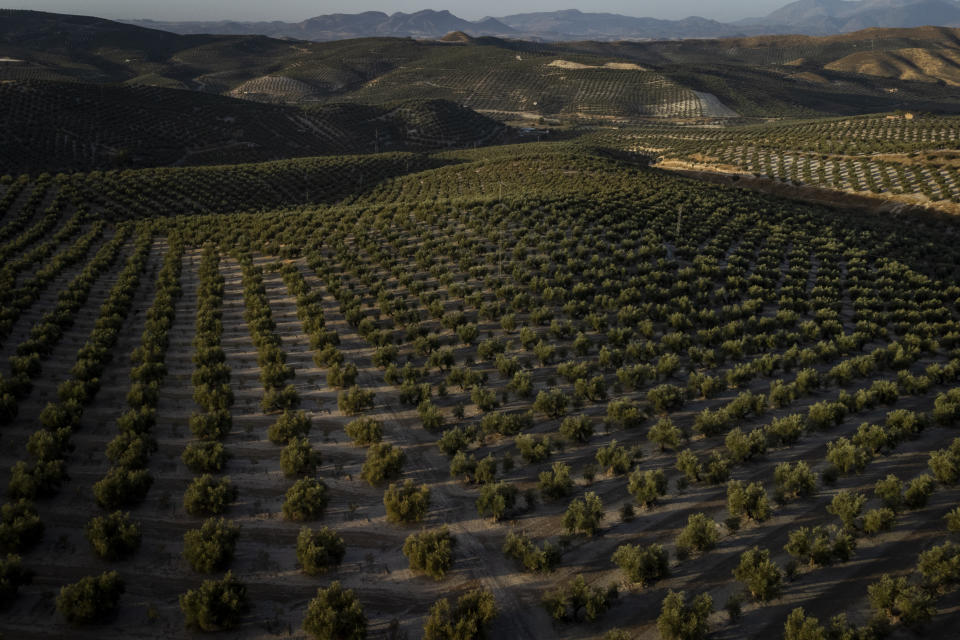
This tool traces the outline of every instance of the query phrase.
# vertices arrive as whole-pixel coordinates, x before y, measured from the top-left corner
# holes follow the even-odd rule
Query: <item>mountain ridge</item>
[[[739,37],[762,35],[834,35],[870,28],[903,28],[923,26],[960,26],[960,0],[796,0],[764,16],[726,23],[697,16],[674,20],[626,16],[621,14],[584,12],[576,9],[522,13],[499,17],[489,16],[475,22],[463,19],[446,10],[424,10],[411,13],[370,11],[353,14],[343,13],[320,15],[298,22],[248,22],[226,21],[185,22],[130,20],[121,22],[181,34],[258,35],[319,41],[378,36],[438,39],[456,30],[472,37],[488,36],[547,41],[596,40],[661,40]]]

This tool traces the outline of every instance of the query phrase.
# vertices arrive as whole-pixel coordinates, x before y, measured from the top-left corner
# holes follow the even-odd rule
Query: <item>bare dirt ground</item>
[[[739,117],[738,113],[725,105],[713,94],[705,92],[692,91],[700,101],[704,116],[708,117],[725,118]]]

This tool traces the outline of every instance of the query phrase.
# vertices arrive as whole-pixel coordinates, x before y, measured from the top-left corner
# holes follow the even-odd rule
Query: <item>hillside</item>
[[[827,64],[824,69],[840,71],[880,77],[923,82],[939,82],[954,86],[960,85],[960,48],[931,50],[915,48],[905,48],[882,53],[868,52],[853,54]]]
[[[1,83],[0,91],[0,173],[84,170],[183,164],[191,165],[257,161],[303,156],[395,150],[423,150],[487,144],[509,138],[509,132],[501,124],[452,103],[439,100],[415,100],[378,106],[356,105],[327,105],[309,109],[265,104],[181,90],[152,87],[64,83],[34,80]]]
[[[595,131],[585,137],[603,148],[613,148],[649,157],[656,166],[720,182],[814,201],[892,211],[914,206],[960,214],[960,163],[955,149],[960,138],[960,117],[898,112],[848,118],[830,118],[713,129],[690,127],[647,126],[609,131]]]
[[[16,639],[141,640],[196,638],[202,625],[241,640],[323,636],[322,618],[339,612],[362,637],[417,637],[458,624],[496,638],[656,638],[676,619],[724,638],[779,638],[789,624],[864,636],[879,626],[902,636],[949,637],[955,624],[960,490],[960,249],[957,219],[922,213],[879,214],[810,205],[675,177],[567,142],[442,152],[429,158],[388,154],[211,167],[158,168],[0,179],[2,309],[0,327],[3,500],[0,568],[5,578],[0,633]],[[892,585],[923,613],[908,626],[876,593]]]
[[[4,11],[0,28],[0,81],[34,79],[159,86],[279,104],[315,105],[330,102],[377,104],[420,98],[446,99],[506,120],[554,118],[569,122],[618,122],[657,118],[697,120],[735,114],[754,118],[847,115],[899,109],[957,112],[960,97],[935,81],[952,82],[951,56],[958,50],[958,30],[942,28],[864,31],[832,37],[772,36],[714,40],[700,39],[669,42],[598,42],[538,43],[488,37],[474,38],[462,30],[457,37],[430,41],[396,38],[354,39],[320,43],[274,39],[261,36],[182,36],[101,20],[28,12]],[[65,28],[87,35],[59,39],[56,33]],[[903,59],[903,50],[910,50],[914,72]]]
[[[756,27],[780,27],[787,25],[793,28],[793,33],[802,33],[814,35],[823,35],[852,32],[868,28],[908,28],[928,25],[960,27],[960,4],[953,0],[796,0],[762,18],[742,20],[737,25]]]
[[[617,64],[608,59],[579,55],[567,59],[555,50],[509,45],[501,41],[482,39],[463,45],[455,45],[427,50],[416,66],[405,66],[381,75],[342,97],[354,101],[375,103],[418,96],[427,96],[452,100],[477,110],[510,116],[563,116],[588,120],[647,117],[699,118],[706,115],[702,102],[692,91],[656,72],[633,64]]]
[[[914,29],[871,29],[837,36],[769,36],[712,40],[692,40],[679,43],[570,43],[566,46],[585,53],[628,59],[659,70],[677,83],[692,89],[713,93],[726,105],[745,116],[814,116],[834,114],[848,115],[900,109],[957,112],[957,94],[947,86],[955,78],[954,59],[960,52],[960,29],[923,27]]]

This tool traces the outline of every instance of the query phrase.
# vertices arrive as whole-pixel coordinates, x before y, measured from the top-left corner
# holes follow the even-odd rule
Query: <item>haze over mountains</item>
[[[832,35],[874,27],[883,28],[913,27],[926,25],[960,26],[960,0],[797,0],[766,16],[727,23],[699,17],[690,17],[680,20],[664,20],[605,13],[586,13],[575,9],[546,12],[525,13],[473,21],[464,20],[447,11],[426,10],[408,14],[400,12],[391,15],[375,11],[352,14],[322,15],[299,22],[165,22],[149,20],[129,20],[133,24],[185,34],[267,35],[272,37],[322,41],[374,36],[436,38],[453,31],[460,31],[472,36],[495,36],[548,41],[593,40],[638,40],[729,37],[774,34]]]

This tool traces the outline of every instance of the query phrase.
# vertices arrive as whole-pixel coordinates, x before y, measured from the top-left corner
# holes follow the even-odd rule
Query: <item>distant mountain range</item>
[[[392,14],[373,11],[354,14],[334,14],[318,16],[299,22],[165,22],[149,20],[131,20],[127,23],[183,34],[258,35],[316,41],[324,41],[373,36],[427,38],[439,38],[451,32],[458,31],[473,36],[493,36],[546,41],[599,40],[658,40],[749,36],[767,34],[834,35],[872,27],[889,28],[906,28],[926,25],[960,26],[960,0],[797,0],[761,18],[751,18],[732,23],[725,23],[698,17],[691,17],[680,20],[663,20],[604,13],[586,13],[576,10],[528,13],[471,21],[462,19],[447,11],[426,10],[408,14],[400,12]]]
[[[873,27],[886,28],[909,28],[928,25],[941,26],[960,26],[960,3],[953,0],[797,0],[763,18],[742,20],[736,24],[744,26],[790,25],[796,27],[798,32],[813,35],[828,35],[855,31]]]

